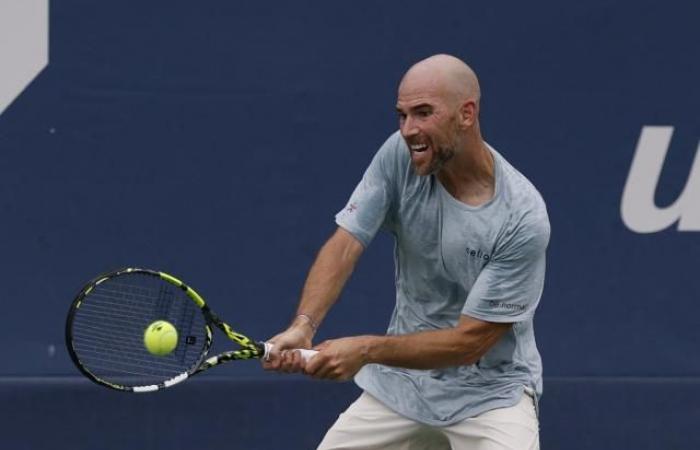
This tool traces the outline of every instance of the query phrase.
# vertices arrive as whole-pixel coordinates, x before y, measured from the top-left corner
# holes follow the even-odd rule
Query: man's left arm
[[[459,322],[454,328],[426,331],[403,335],[387,336],[357,336],[326,341],[315,348],[321,351],[306,364],[305,371],[310,376],[341,381],[350,379],[366,364],[373,363],[415,369],[429,369],[474,364],[512,327],[511,323],[493,323],[480,320],[462,314]]]

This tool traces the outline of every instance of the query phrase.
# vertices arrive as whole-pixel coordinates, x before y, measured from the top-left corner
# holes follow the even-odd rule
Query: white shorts
[[[363,393],[338,419],[328,432],[319,446],[317,450],[368,450],[372,449],[397,450],[539,450],[539,427],[533,398],[525,393],[518,404],[509,408],[495,409],[446,427],[430,427],[406,418],[389,409],[369,394]]]

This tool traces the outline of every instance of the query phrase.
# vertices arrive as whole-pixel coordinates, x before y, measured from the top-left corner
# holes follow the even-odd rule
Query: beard
[[[427,175],[433,175],[438,173],[444,166],[447,162],[453,158],[455,154],[455,150],[450,146],[438,146],[435,151],[432,159],[428,167]]]
[[[425,158],[423,156],[412,159],[413,168],[418,175],[422,176],[435,175],[445,166],[445,164],[455,156],[455,147],[451,145],[433,145],[431,142],[430,149],[425,151],[430,153],[430,159],[426,161],[420,161]]]

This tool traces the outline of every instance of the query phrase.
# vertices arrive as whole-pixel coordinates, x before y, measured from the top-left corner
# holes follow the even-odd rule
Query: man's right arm
[[[339,227],[333,235],[323,246],[310,270],[303,288],[300,302],[294,319],[288,329],[269,340],[274,346],[270,360],[263,362],[264,369],[294,372],[299,370],[299,352],[281,352],[288,349],[299,348],[310,348],[315,331],[339,296],[344,286],[351,274],[364,249],[359,240],[346,230]]]

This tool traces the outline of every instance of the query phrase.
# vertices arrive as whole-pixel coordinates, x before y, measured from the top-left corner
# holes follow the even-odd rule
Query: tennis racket
[[[66,340],[68,351],[74,363],[83,374],[97,384],[121,391],[136,392],[152,392],[175,385],[198,373],[229,361],[266,358],[272,348],[271,344],[253,340],[234,330],[217,316],[193,289],[171,275],[162,272],[137,268],[126,268],[98,276],[82,288],[71,305],[66,324]],[[144,333],[147,327],[158,319],[170,322],[177,329],[177,344],[172,352],[163,356],[151,355],[144,345]],[[213,340],[212,328],[218,328],[231,340],[240,348],[208,357]],[[317,351],[300,349],[302,357],[307,361]]]

